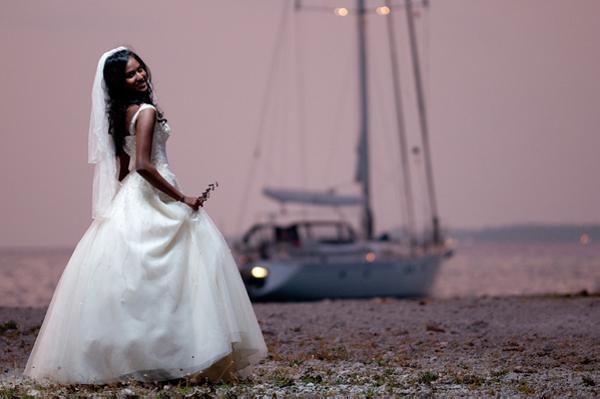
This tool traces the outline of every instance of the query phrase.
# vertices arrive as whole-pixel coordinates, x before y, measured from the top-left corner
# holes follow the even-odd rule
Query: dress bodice
[[[166,142],[171,133],[171,129],[167,122],[156,120],[153,135],[151,161],[157,167],[164,166],[168,166],[168,160],[166,152]],[[129,135],[125,136],[124,151],[130,156],[132,163],[135,163],[136,142],[135,131],[135,124],[141,111],[147,108],[152,108],[157,109],[153,105],[144,103],[139,108],[133,116],[129,126]]]

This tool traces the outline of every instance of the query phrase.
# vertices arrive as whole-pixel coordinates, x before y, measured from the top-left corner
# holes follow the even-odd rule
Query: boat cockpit
[[[296,253],[309,251],[321,246],[335,246],[352,244],[357,241],[357,235],[350,224],[342,221],[301,221],[283,225],[272,223],[260,223],[253,226],[245,233],[238,248],[239,252],[256,254],[259,258],[268,259],[275,253]]]

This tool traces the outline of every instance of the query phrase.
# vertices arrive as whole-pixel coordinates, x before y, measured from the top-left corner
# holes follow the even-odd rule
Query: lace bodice
[[[159,121],[157,120],[154,127],[151,160],[156,167],[164,166],[168,166],[168,160],[166,152],[166,142],[172,130],[166,121]],[[132,163],[135,163],[135,149],[136,147],[135,126],[136,121],[141,111],[147,108],[156,108],[150,104],[141,104],[139,108],[134,115],[130,123],[129,130],[129,135],[125,137],[124,150],[130,157]]]

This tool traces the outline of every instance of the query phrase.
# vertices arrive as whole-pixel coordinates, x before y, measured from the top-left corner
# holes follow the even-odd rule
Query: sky
[[[73,247],[91,222],[92,166],[86,163],[91,87],[97,61],[102,52],[120,45],[132,46],[151,68],[159,102],[174,131],[168,144],[170,163],[186,195],[198,194],[215,179],[220,185],[205,207],[224,234],[236,234],[277,208],[259,195],[264,185],[321,190],[336,186],[339,192],[357,192],[353,179],[357,133],[356,31],[353,17],[338,17],[329,12],[292,14],[288,2],[279,0],[101,2],[0,0],[0,133],[0,174],[2,193],[0,212],[0,247]],[[434,178],[440,215],[444,228],[479,228],[523,223],[574,224],[600,223],[600,133],[600,81],[599,2],[595,0],[432,0],[430,10],[420,15],[417,22],[426,88]],[[372,171],[376,230],[382,231],[401,224],[405,215],[397,200],[400,175],[385,18],[372,13],[367,22]],[[414,93],[402,9],[394,15],[409,145],[419,146]],[[419,222],[425,224],[427,207],[417,157],[411,159]],[[354,1],[311,0],[310,4],[353,7]],[[382,3],[375,0],[366,2],[372,8]],[[258,142],[261,157],[253,159]],[[283,31],[277,28],[284,17]]]

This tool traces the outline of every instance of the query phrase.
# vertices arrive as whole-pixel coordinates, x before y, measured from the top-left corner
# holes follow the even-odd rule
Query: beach
[[[557,295],[420,299],[377,298],[361,300],[324,300],[313,302],[255,303],[254,308],[269,349],[269,357],[257,365],[250,377],[235,384],[198,385],[157,383],[153,384],[127,383],[92,387],[43,385],[22,377],[22,372],[45,312],[45,308],[0,307],[0,346],[2,374],[0,396],[64,396],[76,394],[81,396],[154,397],[250,396],[257,397],[318,397],[425,396],[444,397],[489,396],[515,397],[524,396],[549,397],[565,396],[594,397],[600,393],[600,296],[583,293],[575,295]]]

